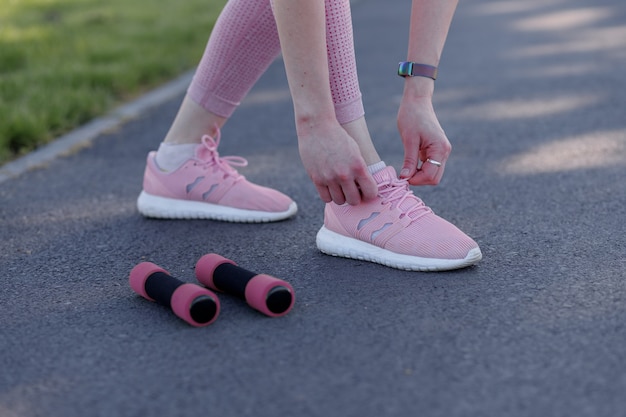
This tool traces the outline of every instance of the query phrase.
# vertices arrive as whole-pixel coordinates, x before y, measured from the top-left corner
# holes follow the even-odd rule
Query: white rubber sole
[[[140,213],[146,217],[166,219],[206,219],[233,222],[258,223],[281,221],[295,215],[297,211],[297,206],[295,202],[290,205],[289,209],[283,212],[268,212],[240,209],[212,204],[203,202],[181,200],[155,196],[142,191],[139,196],[137,202],[137,208]]]
[[[458,269],[470,266],[474,264],[482,259],[482,253],[478,247],[471,250],[464,259],[442,259],[424,258],[396,253],[365,242],[338,234],[322,226],[316,237],[316,243],[319,250],[328,255],[368,261],[403,270],[412,271],[441,271]]]

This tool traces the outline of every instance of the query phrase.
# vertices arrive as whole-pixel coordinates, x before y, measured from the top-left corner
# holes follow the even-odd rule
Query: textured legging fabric
[[[188,91],[189,97],[208,111],[223,117],[230,117],[240,103],[256,82],[280,53],[280,43],[270,0],[229,0],[216,22],[201,60]],[[350,7],[350,0],[325,0],[326,18],[326,32],[330,85],[337,120],[342,124],[350,122],[364,115],[364,111],[357,77]]]

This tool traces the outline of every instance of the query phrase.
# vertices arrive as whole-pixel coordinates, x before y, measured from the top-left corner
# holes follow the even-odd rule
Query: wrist
[[[433,96],[435,83],[432,79],[424,77],[406,77],[405,80],[403,98],[412,100],[427,99],[431,100]]]
[[[334,123],[338,123],[333,112],[297,112],[295,118],[296,130],[298,137],[302,137],[309,136],[315,132],[328,127]]]

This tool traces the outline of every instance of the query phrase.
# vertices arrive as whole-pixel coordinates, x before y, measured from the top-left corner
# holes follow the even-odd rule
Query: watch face
[[[400,62],[398,68],[398,75],[401,76],[407,76],[411,75],[412,71],[413,63],[411,62]]]

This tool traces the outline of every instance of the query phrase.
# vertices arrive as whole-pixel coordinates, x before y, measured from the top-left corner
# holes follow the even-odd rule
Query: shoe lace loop
[[[239,156],[226,156],[220,157],[217,149],[220,142],[220,132],[218,128],[215,138],[214,138],[209,135],[204,135],[201,139],[202,143],[208,151],[208,157],[205,162],[205,164],[214,164],[226,171],[233,171],[235,166],[244,167],[248,165],[248,161],[244,158]]]
[[[384,180],[378,184],[379,194],[383,204],[391,203],[394,206],[398,207],[403,211],[403,215],[415,220],[433,211],[424,204],[422,200],[415,195],[409,187],[408,180],[396,178],[391,178]]]

